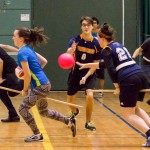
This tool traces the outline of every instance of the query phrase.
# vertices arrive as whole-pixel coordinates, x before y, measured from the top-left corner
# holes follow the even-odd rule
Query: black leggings
[[[4,104],[8,110],[9,112],[9,117],[11,118],[17,116],[17,113],[12,103],[10,98],[9,97],[9,96],[13,97],[17,95],[18,95],[18,93],[10,92],[9,92],[5,90],[0,89],[0,98],[1,100]],[[7,74],[6,79],[3,83],[0,84],[0,86],[9,88],[21,91],[23,88],[23,81],[19,80],[15,75],[14,73],[9,73],[11,74]]]

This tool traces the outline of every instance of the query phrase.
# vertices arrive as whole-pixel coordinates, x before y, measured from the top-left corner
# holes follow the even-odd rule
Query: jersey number
[[[86,54],[84,52],[81,57],[82,60],[85,60],[86,58]]]
[[[122,48],[116,48],[116,52],[118,55],[119,60],[121,61],[125,60],[129,58],[131,58],[131,56],[127,49],[124,47]]]

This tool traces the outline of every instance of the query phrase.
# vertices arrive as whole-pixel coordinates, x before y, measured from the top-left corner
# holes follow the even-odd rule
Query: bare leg
[[[150,127],[150,118],[148,114],[142,109],[138,107],[136,107],[135,110],[135,114],[144,120],[149,127]]]
[[[104,89],[104,79],[99,79],[99,87],[100,89]],[[103,97],[103,92],[99,92],[98,95],[98,97]]]
[[[72,103],[74,102],[76,96],[74,95],[69,96],[71,95],[67,95],[67,102]],[[73,114],[74,113],[76,112],[76,107],[70,106],[69,106]]]
[[[139,117],[135,112],[135,107],[130,108],[132,107],[122,107],[122,113],[125,119],[134,126],[138,129],[144,133],[146,133],[149,129],[149,127],[143,118]]]
[[[99,79],[99,85],[100,89],[104,89],[104,79]]]
[[[87,123],[92,120],[91,119],[91,118],[93,110],[93,106],[94,102],[93,97],[93,92],[90,91],[90,93],[87,89],[86,103],[86,121]]]

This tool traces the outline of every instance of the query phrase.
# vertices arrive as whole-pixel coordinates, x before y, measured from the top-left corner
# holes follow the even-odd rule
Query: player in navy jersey
[[[149,86],[150,88],[150,38],[147,38],[142,44],[139,48],[137,48],[133,54],[132,58],[134,59],[139,55],[142,53],[141,66],[144,71],[145,75],[146,75],[148,80]],[[148,101],[147,99],[147,102],[150,106],[150,98]]]
[[[100,61],[99,60],[99,52],[101,49],[99,44],[97,40],[92,36],[91,32],[93,28],[93,21],[91,17],[84,16],[86,17],[82,17],[80,21],[82,33],[76,37],[72,38],[69,43],[69,48],[67,49],[67,53],[70,53],[74,55],[76,61],[83,63],[96,62]],[[93,92],[90,92],[89,89],[93,89],[95,86],[95,73],[94,75],[95,69],[91,69],[79,70],[79,66],[77,65],[75,65],[72,69],[69,75],[68,82],[67,101],[71,103],[75,100],[75,96],[78,91],[84,88],[84,89],[86,92],[86,119],[85,128],[92,131],[96,130],[96,129],[93,124],[92,125],[91,119],[93,108]],[[79,110],[73,107],[69,107],[71,108],[71,114],[69,115],[70,119],[71,117],[75,117],[79,112]]]
[[[39,130],[34,118],[33,117],[29,110],[35,105],[37,106],[39,113],[41,116],[60,121],[67,125],[71,127],[72,134],[73,138],[76,134],[76,126],[75,119],[69,119],[55,110],[48,110],[48,103],[46,98],[51,88],[51,84],[49,80],[43,70],[43,66],[41,66],[41,61],[45,60],[45,58],[41,56],[40,62],[36,53],[33,48],[34,47],[38,46],[38,45],[47,43],[48,38],[44,33],[44,29],[35,27],[34,29],[22,28],[17,28],[15,29],[13,37],[14,45],[18,47],[19,49],[17,57],[18,63],[19,66],[23,69],[24,73],[24,84],[22,92],[22,96],[26,96],[25,97],[22,103],[19,108],[19,112],[22,117],[26,123],[31,129],[34,135],[30,137],[25,138],[25,142],[39,141],[43,141],[43,137]],[[31,83],[32,87],[29,91],[30,86]]]
[[[143,146],[148,147],[150,147],[150,118],[146,112],[141,108],[137,104],[137,102],[143,101],[145,93],[139,90],[147,88],[147,80],[142,70],[138,64],[134,61],[126,48],[121,44],[117,42],[114,42],[115,35],[115,31],[114,30],[109,24],[105,23],[104,23],[100,29],[98,39],[100,44],[103,49],[102,50],[102,54],[107,69],[110,77],[116,89],[114,94],[121,93],[119,94],[120,104],[121,108],[123,117],[130,123],[134,126],[141,131],[146,134],[147,140],[145,144],[143,144]],[[81,64],[77,63],[82,67],[79,69],[88,68],[102,67],[102,63],[97,64],[99,63],[92,64],[94,63],[86,64]]]

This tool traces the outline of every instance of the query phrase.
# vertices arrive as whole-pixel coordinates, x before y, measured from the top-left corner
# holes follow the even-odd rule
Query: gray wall
[[[117,33],[117,41],[122,42],[122,0],[78,0],[74,1],[70,0],[47,0],[43,1],[39,0],[34,0],[34,26],[43,26],[50,38],[48,45],[38,50],[50,61],[45,70],[52,83],[52,90],[65,90],[67,85],[68,70],[64,70],[60,68],[57,63],[57,59],[60,54],[66,51],[68,44],[69,39],[74,36],[81,32],[80,27],[79,21],[81,16],[95,16],[99,18],[100,24],[106,21],[112,25],[116,29]],[[137,0],[125,0],[125,45],[132,54],[138,44],[138,26],[139,22],[138,21],[139,1]],[[112,84],[107,74],[106,76],[105,88],[113,88]]]
[[[32,15],[31,14],[31,1],[33,0],[10,0],[11,2],[10,4],[5,7],[3,7],[3,6],[4,0],[0,0],[0,33],[0,43],[8,44],[13,45],[12,36],[14,31],[16,27],[31,27],[32,22],[31,19]],[[27,19],[24,14],[30,15],[29,16],[29,20],[25,20]],[[15,58],[16,58],[16,55],[10,54]],[[3,8],[5,9],[3,11],[2,7]]]
[[[31,18],[30,19],[29,21],[25,21],[21,20],[21,15],[26,14],[30,14],[31,17],[31,15],[31,0],[11,0],[11,4],[9,4],[5,9],[5,13],[2,9],[0,12],[0,30],[0,35],[1,43],[8,43],[12,45],[13,45],[12,37],[14,29],[17,27],[22,27],[20,26],[29,27],[31,26]],[[0,0],[0,4],[4,3],[3,2],[3,0]]]
[[[64,70],[59,67],[57,62],[58,56],[62,53],[66,51],[68,44],[70,38],[77,35],[81,33],[80,25],[79,21],[80,21],[81,16],[96,16],[100,21],[100,25],[104,22],[108,22],[116,29],[117,33],[117,41],[122,42],[122,0],[78,0],[74,1],[70,0],[11,0],[11,4],[7,6],[5,14],[0,11],[0,37],[1,41],[0,43],[4,43],[13,45],[12,39],[12,35],[15,28],[19,26],[32,27],[30,26],[44,27],[46,32],[50,39],[48,45],[38,48],[37,51],[47,58],[49,62],[45,69],[46,74],[50,78],[52,85],[52,90],[66,90],[67,84],[67,79],[69,70]],[[140,0],[125,0],[125,24],[124,28],[125,32],[124,36],[125,40],[125,45],[131,53],[139,46],[139,27],[140,23],[139,19],[140,13]],[[105,88],[113,88],[112,84],[107,74],[106,75]],[[21,21],[21,14],[30,14],[30,21]],[[4,1],[0,0],[0,4]]]

